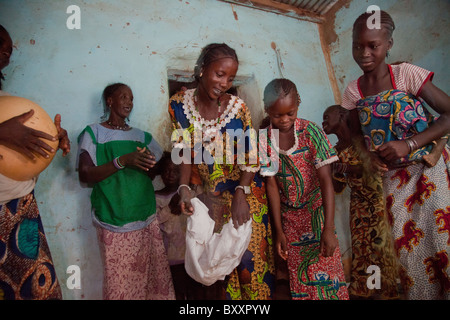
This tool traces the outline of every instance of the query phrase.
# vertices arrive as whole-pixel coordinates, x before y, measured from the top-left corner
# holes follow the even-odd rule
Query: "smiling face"
[[[267,110],[272,125],[274,129],[278,129],[282,133],[287,133],[293,128],[295,121],[297,117],[298,105],[298,99],[296,95],[292,92],[287,95],[276,100]]]
[[[384,65],[387,51],[391,49],[393,44],[393,39],[389,35],[385,28],[375,29],[368,29],[364,23],[359,23],[354,30],[353,35],[352,53],[355,61],[363,71],[365,73],[373,71],[379,67]]]
[[[11,38],[6,30],[0,27],[0,71],[4,68],[9,65],[10,59],[13,49],[12,39]]]
[[[110,107],[110,120],[118,119],[119,118],[124,119],[128,117],[131,112],[133,108],[133,95],[131,89],[127,86],[123,85],[116,89],[107,99],[107,103]]]
[[[199,89],[201,88],[211,100],[216,100],[232,87],[233,81],[236,75],[238,68],[238,62],[234,59],[229,57],[225,57],[212,62],[202,69],[202,78],[201,76],[199,83],[200,84]]]

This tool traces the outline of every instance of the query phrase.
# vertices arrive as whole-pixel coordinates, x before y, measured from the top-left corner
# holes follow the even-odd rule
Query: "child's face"
[[[109,97],[107,101],[111,108],[111,114],[114,114],[124,119],[128,117],[132,111],[133,105],[133,96],[132,92],[130,88],[126,86],[121,86],[113,92],[113,94]]]
[[[161,178],[165,186],[178,186],[180,174],[179,166],[174,164],[173,162],[169,161],[165,167],[165,170],[161,173]]]
[[[280,130],[282,133],[290,131],[294,125],[295,121],[297,117],[298,105],[298,100],[297,96],[292,93],[284,97],[277,99],[270,107],[267,112],[268,112],[272,126],[276,129]]]
[[[355,61],[363,71],[365,73],[372,71],[385,62],[386,54],[393,44],[393,40],[388,35],[386,30],[382,27],[379,29],[369,29],[363,24],[359,24],[355,29],[353,35],[352,53]]]
[[[323,117],[322,128],[327,135],[330,134],[335,134],[340,125],[341,119],[340,115],[337,109],[331,108],[332,109],[329,108],[324,112]]]

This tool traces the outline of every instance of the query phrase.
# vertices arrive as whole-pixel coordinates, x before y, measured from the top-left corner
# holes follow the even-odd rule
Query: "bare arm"
[[[79,165],[79,180],[86,183],[96,183],[105,179],[120,170],[116,167],[112,161],[96,167],[91,158],[87,152],[83,152],[80,154]],[[126,154],[119,157],[120,162],[124,167],[131,166],[148,172],[156,163],[154,156],[148,153],[137,150],[131,153]]]
[[[318,175],[320,183],[320,187],[322,195],[322,202],[324,213],[324,226],[322,231],[320,249],[320,253],[324,256],[332,256],[337,245],[337,239],[335,235],[335,225],[334,221],[335,211],[334,190],[333,185],[330,165],[325,165],[318,169]]]
[[[275,176],[271,176],[266,178],[266,187],[268,200],[272,219],[272,223],[274,228],[275,234],[275,247],[278,251],[279,255],[285,260],[287,259],[287,249],[286,238],[282,228],[281,217],[281,209],[279,192]]]
[[[192,214],[194,209],[191,203],[192,195],[189,191],[191,191],[186,187],[180,187],[179,190],[180,200],[180,204],[181,212],[188,215]],[[189,186],[191,176],[192,166],[189,162],[184,161],[184,162],[180,164],[180,178],[179,180],[180,186],[183,185]]]
[[[246,222],[250,219],[250,210],[249,205],[246,199],[246,195],[244,193],[242,189],[237,189],[234,194],[231,207],[231,211],[233,219],[233,223],[236,228]],[[250,186],[254,176],[254,173],[245,171],[241,171],[240,185],[245,186]]]

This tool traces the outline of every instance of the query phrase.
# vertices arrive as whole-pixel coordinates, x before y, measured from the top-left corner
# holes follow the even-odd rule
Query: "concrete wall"
[[[248,103],[255,119],[262,119],[262,93],[266,84],[274,78],[281,76],[273,43],[279,51],[283,76],[297,83],[303,101],[298,115],[321,124],[323,109],[335,102],[336,88],[342,93],[348,81],[362,74],[351,55],[351,27],[357,16],[372,3],[391,13],[397,26],[391,60],[407,60],[436,72],[434,83],[448,93],[450,88],[448,57],[449,43],[446,32],[449,28],[448,14],[450,5],[448,1],[347,1],[330,17],[331,25],[321,30],[322,39],[317,24],[213,0],[155,0],[151,1],[127,0],[90,1],[0,0],[0,22],[10,33],[15,45],[10,65],[3,70],[6,78],[4,89],[12,94],[29,98],[44,107],[52,117],[59,112],[72,142],[72,153],[64,159],[59,153],[48,169],[40,176],[36,192],[44,225],[65,299],[101,299],[102,269],[95,231],[90,216],[89,189],[80,185],[75,167],[78,133],[88,124],[99,121],[102,114],[101,93],[105,86],[113,82],[125,82],[133,89],[135,105],[131,118],[131,125],[150,131],[162,145],[168,147],[170,133],[167,110],[169,69],[191,72],[202,47],[210,42],[224,42],[236,49],[240,62],[238,76],[245,80],[241,93]],[[348,192],[337,197],[336,217],[342,252],[348,249]],[[70,275],[65,272],[70,265],[79,265],[81,273],[81,289],[67,289],[66,281]],[[70,5],[77,5],[81,11],[81,29],[68,30],[65,23],[72,14],[65,12]],[[327,56],[322,50],[322,45],[329,50],[328,69],[326,63]]]

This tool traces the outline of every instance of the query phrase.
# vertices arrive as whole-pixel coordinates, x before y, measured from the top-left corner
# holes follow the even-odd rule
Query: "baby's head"
[[[331,105],[324,111],[323,116],[322,128],[327,135],[332,134],[336,134],[337,130],[343,125],[350,127],[349,120],[349,110],[345,109],[340,105]]]

